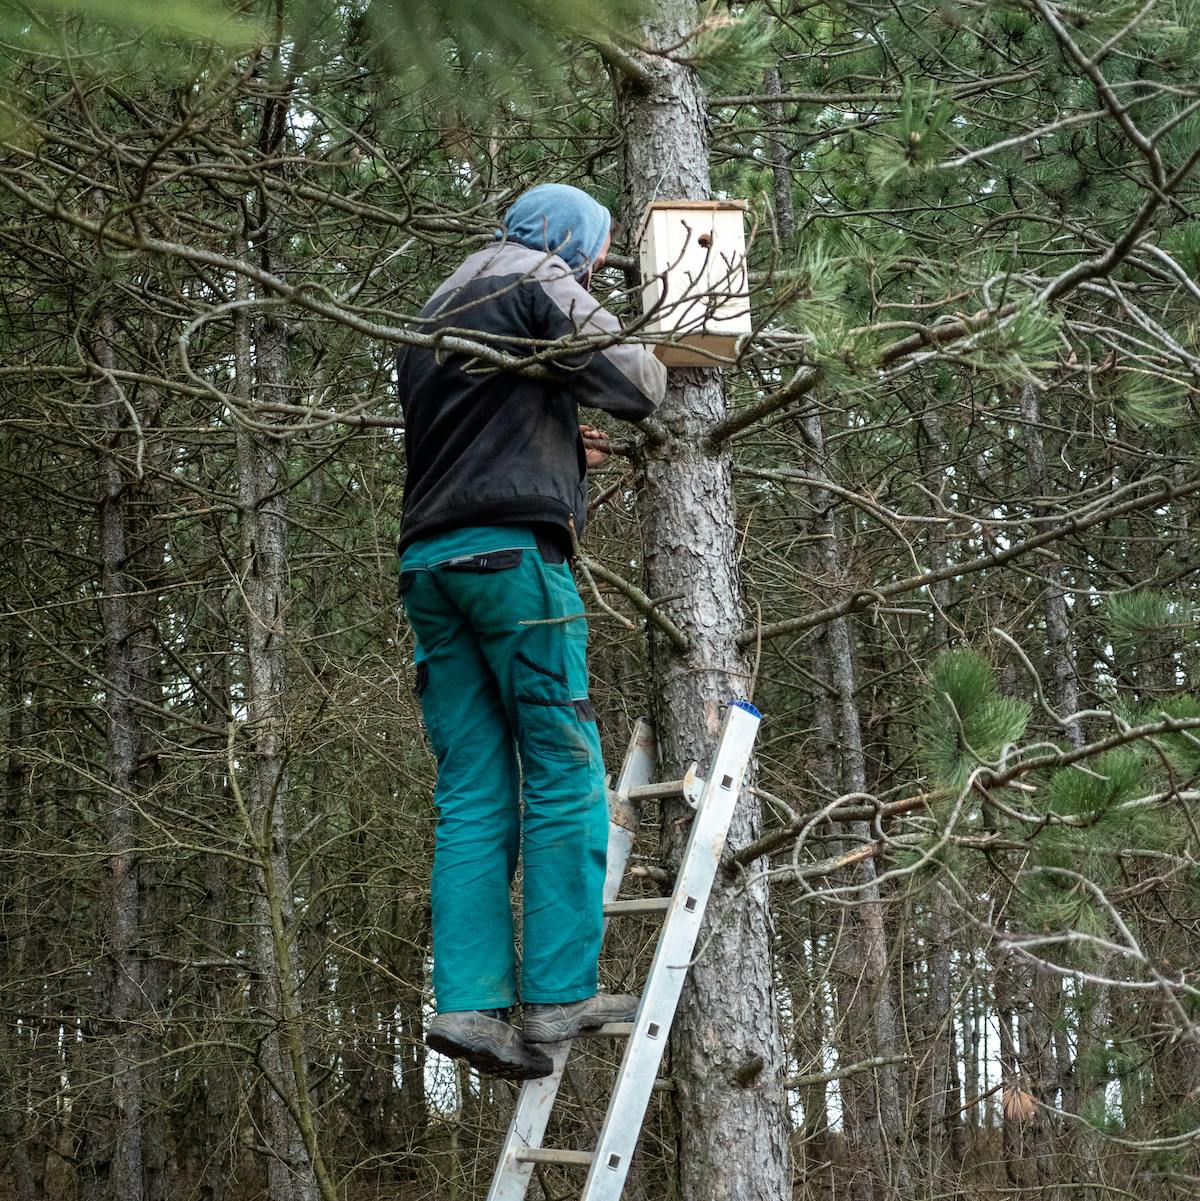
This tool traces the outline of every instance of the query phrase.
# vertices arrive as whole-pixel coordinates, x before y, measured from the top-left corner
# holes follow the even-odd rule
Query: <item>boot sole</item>
[[[636,1011],[611,1017],[577,1019],[557,1024],[526,1018],[523,1024],[523,1037],[525,1042],[533,1044],[555,1043],[573,1039],[586,1031],[595,1030],[609,1023],[633,1021]]]
[[[543,1026],[532,1026],[527,1021],[523,1028],[523,1036],[526,1042],[533,1044],[551,1044],[573,1039],[585,1031],[599,1028],[604,1022],[583,1024],[578,1022],[566,1024],[560,1027]]]
[[[425,1040],[428,1047],[450,1058],[463,1058],[481,1074],[516,1081],[542,1078],[553,1073],[553,1064],[547,1059],[544,1066],[530,1062],[517,1062],[505,1056],[499,1047],[478,1043],[469,1045],[457,1042],[446,1036],[436,1033],[430,1033]]]

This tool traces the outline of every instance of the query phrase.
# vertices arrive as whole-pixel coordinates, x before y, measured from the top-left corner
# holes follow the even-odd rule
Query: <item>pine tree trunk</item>
[[[37,1201],[39,1192],[30,1156],[26,1112],[26,1090],[17,1081],[27,1070],[26,1056],[18,1046],[18,1026],[8,1012],[0,1016],[0,1137],[4,1138],[0,1154],[0,1171],[11,1179],[16,1201]],[[22,757],[24,705],[20,637],[11,630],[4,646],[7,720],[4,789],[0,820],[0,855],[7,864],[12,850],[18,843],[18,828],[24,772]],[[24,924],[24,915],[19,913],[19,880],[11,878],[0,886],[0,981],[5,984],[18,978],[17,947],[20,940],[18,931]],[[30,1044],[30,1021],[23,1022],[26,1045]]]
[[[225,1052],[221,1048],[208,1056],[199,1083],[204,1121],[198,1125],[204,1132],[189,1149],[199,1166],[192,1178],[197,1181],[200,1201],[225,1201],[236,1173],[235,1152],[225,1150],[237,1144],[233,1131],[236,1083]],[[224,635],[228,627],[221,589],[213,589],[202,597],[197,651],[201,667],[202,714],[207,727],[212,731],[224,730],[232,708],[230,672]],[[232,957],[235,903],[231,894],[236,894],[238,884],[226,855],[208,855],[203,869],[204,903],[198,922],[199,954]],[[226,757],[223,744],[204,757],[200,774],[203,805],[227,812],[230,807]],[[224,973],[218,976],[206,975],[196,1001],[208,1013],[223,1013],[231,987]],[[221,519],[214,517],[196,524],[203,548],[201,562],[217,561]]]
[[[162,432],[163,393],[145,384],[130,398],[138,417],[139,455],[143,476],[130,498],[128,559],[130,577],[134,592],[131,655],[134,694],[141,727],[136,781],[143,809],[158,818],[158,791],[161,780],[163,689],[159,601],[169,534],[162,515],[168,510],[162,481],[169,479],[171,450]],[[144,1201],[165,1201],[168,1195],[166,1097],[172,1088],[165,1039],[150,1032],[151,1022],[167,1010],[168,966],[157,952],[162,951],[168,919],[164,913],[165,898],[160,867],[151,860],[142,864],[138,875],[141,937],[147,948],[141,970],[139,1003],[146,1016],[146,1063],[142,1071],[143,1116],[142,1169]],[[152,361],[156,333],[152,321],[144,325],[140,351],[145,361]]]
[[[261,1059],[266,1081],[262,1094],[266,1140],[273,1153],[268,1161],[269,1201],[312,1201],[318,1191],[312,1149],[316,1130],[302,1131],[300,1121],[311,1121],[299,1007],[299,980],[293,966],[296,944],[293,920],[287,822],[287,781],[284,737],[286,648],[285,620],[286,542],[284,443],[239,424],[237,435],[240,510],[243,527],[243,584],[247,665],[246,710],[249,735],[244,812],[258,863],[259,886],[252,893],[251,908],[259,1008],[273,1024],[262,1040]],[[261,397],[277,403],[286,367],[282,326],[266,318],[257,328],[253,355]],[[235,334],[239,390],[245,400],[251,365],[249,330],[240,311]]]
[[[246,708],[251,747],[248,806],[243,807],[258,862],[259,886],[250,903],[262,1008],[279,1023],[263,1039],[261,1058],[268,1085],[263,1091],[268,1141],[273,1153],[267,1164],[270,1201],[335,1200],[335,1189],[322,1160],[317,1140],[316,1113],[309,1089],[289,842],[286,724],[287,596],[286,440],[244,421],[273,422],[272,408],[290,401],[287,332],[282,319],[271,310],[255,318],[252,329],[240,307],[234,315],[238,399],[242,410],[236,437],[246,625]],[[265,160],[284,155],[295,74],[305,52],[295,45],[284,83],[282,41],[273,48],[279,85],[265,89],[257,141]],[[264,272],[281,279],[288,277],[282,251],[288,233],[273,197],[263,189],[255,216],[254,251]],[[239,299],[246,298],[247,285],[241,276],[234,283]],[[287,172],[281,160],[276,170],[282,178]]]
[[[778,132],[772,131],[768,138],[768,153],[772,168],[775,229],[779,239],[788,239],[794,231],[794,210],[792,194],[792,175],[788,165],[787,149]],[[779,94],[783,91],[779,69],[775,68],[765,68],[763,82],[764,93]],[[783,126],[786,116],[783,103],[772,103],[765,108],[775,126]]]
[[[1025,1154],[1034,1179],[1045,1195],[1054,1174],[1052,1136],[1048,1113],[1042,1106],[1052,1099],[1055,1073],[1052,1064],[1052,1040],[1045,1010],[1048,984],[1056,997],[1058,992],[1058,980],[1047,981],[1039,974],[1033,974],[1022,968],[1021,1004],[1018,1028],[1018,1045],[1022,1075],[1029,1091],[1039,1104],[1023,1124]]]
[[[845,928],[839,940],[835,971],[840,1018],[838,1046],[839,1059],[847,1063],[872,1055],[895,1057],[899,1046],[896,1011],[889,985],[887,943],[874,861],[868,858],[845,875],[859,887],[856,905],[844,912]],[[895,1064],[882,1065],[870,1076],[865,1074],[841,1081],[845,1130],[856,1169],[851,1188],[857,1201],[881,1195],[889,1176],[902,1190],[908,1187],[908,1172],[898,1078]],[[866,792],[866,767],[856,696],[854,668],[848,621],[839,618],[826,628],[829,679],[834,698],[834,720],[841,752],[841,785],[844,792]],[[824,579],[833,582],[841,577],[840,542],[829,493],[816,486],[811,490]],[[809,473],[815,479],[828,479],[821,418],[813,413],[800,421],[810,454]],[[870,841],[867,822],[852,823],[848,833],[859,842]],[[894,1142],[891,1155],[885,1144]]]
[[[692,969],[672,1032],[672,1075],[677,1079],[678,1171],[682,1201],[776,1201],[791,1194],[791,1175],[783,1077],[784,1063],[771,957],[772,934],[767,884],[761,880],[748,889],[721,877],[714,888],[701,941],[704,950]],[[658,417],[668,434],[664,443],[648,447],[643,457],[644,481],[640,496],[647,589],[651,596],[675,595],[667,610],[691,641],[686,655],[656,643],[652,646],[653,705],[664,769],[669,773],[710,754],[725,702],[746,695],[749,664],[735,642],[742,624],[730,453],[726,446],[710,454],[704,447],[705,434],[726,414],[725,386],[719,370],[675,369]],[[633,228],[650,196],[706,199],[710,187],[703,98],[693,71],[664,57],[646,60],[653,81],[645,87],[624,79],[619,86],[619,117],[625,146],[626,214]],[[693,0],[654,0],[645,36],[649,44],[672,44],[696,25],[699,13]],[[728,836],[733,849],[755,839],[761,825],[757,802],[746,792],[741,798]],[[681,806],[664,810],[668,843],[681,850]]]
[[[142,1042],[138,1015],[142,966],[135,947],[139,931],[139,894],[135,795],[141,716],[135,704],[134,623],[130,594],[134,590],[127,568],[130,536],[125,473],[118,458],[126,410],[111,375],[101,382],[105,444],[100,504],[100,548],[107,728],[107,776],[110,792],[105,820],[109,875],[108,964],[102,1013],[111,1043],[111,1155],[105,1167],[98,1165],[97,1178],[107,1177],[106,1192],[116,1201],[142,1201],[143,1110],[142,1103]],[[113,345],[116,325],[112,316],[102,316],[92,350],[101,372],[111,372],[115,364]],[[103,1148],[110,1138],[93,1131]]]
[[[425,1078],[426,1049],[423,1038],[423,1015],[424,981],[429,942],[429,916],[426,904],[406,898],[403,904],[398,896],[390,928],[395,932],[395,940],[388,945],[399,947],[399,953],[393,952],[394,974],[405,984],[394,989],[395,995],[389,997],[389,1014],[395,1014],[395,1060],[387,1059],[390,1077],[386,1084],[389,1095],[399,1102],[398,1135],[400,1144],[414,1154],[425,1142],[429,1117]],[[400,1082],[399,1097],[395,1099],[394,1078],[398,1067]]]
[[[1084,988],[1081,1000],[1075,1068],[1075,1107],[1072,1111],[1080,1114],[1088,1121],[1097,1121],[1106,1109],[1105,1095],[1109,1082],[1100,1050],[1107,1044],[1112,1017],[1111,990],[1107,984],[1088,984]],[[1100,1201],[1104,1194],[1103,1139],[1090,1130],[1081,1130],[1079,1135],[1081,1167],[1080,1174],[1089,1187],[1083,1195],[1089,1201]],[[1110,958],[1104,957],[1097,966],[1097,975],[1108,976],[1120,968]]]
[[[980,1068],[981,1032],[983,1017],[979,1010],[978,989],[973,983],[963,997],[961,1013],[962,1039],[964,1066],[964,1085],[966,1110],[963,1116],[967,1126],[973,1133],[979,1130],[982,1116],[981,1103],[975,1103],[982,1093]]]
[[[958,1112],[950,1086],[954,1072],[952,1061],[955,1051],[954,1024],[950,977],[953,929],[946,905],[940,894],[934,893],[929,913],[928,939],[929,943],[928,986],[924,1017],[926,1039],[922,1049],[926,1068],[920,1078],[920,1093],[924,1114],[924,1136],[931,1180],[937,1179],[944,1170],[957,1119],[947,1115]]]
[[[1052,566],[1046,569],[1052,578],[1043,598],[1043,611],[1046,630],[1048,678],[1045,682],[1048,702],[1061,718],[1079,711],[1078,682],[1072,649],[1065,590],[1061,583],[1061,569]],[[1039,401],[1037,389],[1028,384],[1021,392],[1020,405],[1025,424],[1023,437],[1031,488],[1035,495],[1047,497],[1051,487],[1047,470]],[[1084,745],[1084,733],[1078,721],[1071,721],[1066,728],[1066,734],[1075,747]],[[1034,516],[1045,516],[1052,511],[1046,504],[1034,504]]]
[[[1048,705],[1061,719],[1075,714],[1080,708],[1074,649],[1061,567],[1050,563],[1046,570],[1051,577],[1042,602],[1046,639],[1044,683]],[[1054,1032],[1046,1031],[1046,1041],[1054,1040],[1055,1081],[1043,1080],[1040,1100],[1055,1102],[1053,1084],[1060,1084],[1064,1093],[1056,1102],[1067,1112],[1078,1112],[1078,1097],[1073,1094],[1071,1080],[1075,1073],[1065,1035],[1065,1011],[1063,985],[1059,978],[1046,975],[1038,979],[1034,997],[1052,1012],[1042,1016],[1054,1024]],[[1050,497],[1052,486],[1047,468],[1039,392],[1033,385],[1026,385],[1020,393],[1020,407],[1024,424],[1023,437],[1031,491],[1038,497]],[[1068,1154],[1081,1136],[1087,1146],[1085,1158],[1096,1152],[1095,1141],[1083,1133],[1083,1128],[1072,1126],[1067,1129]],[[1076,747],[1084,745],[1084,731],[1079,720],[1070,720],[1064,730],[1070,743]],[[1044,1143],[1051,1138],[1052,1123],[1042,1110],[1036,1122],[1037,1137]],[[1035,516],[1044,517],[1053,513],[1048,503],[1036,503],[1031,507]],[[1047,1045],[1040,1058],[1043,1073],[1051,1050]],[[1039,1158],[1053,1155],[1048,1146],[1039,1147]]]
[[[1002,1102],[1017,1097],[1026,1089],[1028,1082],[1022,1077],[1016,1030],[1017,986],[1015,982],[1011,953],[1001,950],[993,955],[993,977],[999,1039],[1000,1070],[1003,1083]],[[1015,1109],[1001,1103],[1002,1145],[1006,1179],[1009,1186],[1018,1189],[1028,1183],[1023,1151],[1022,1122]]]
[[[793,1054],[801,1075],[819,1075],[825,1070],[824,1050],[826,1043],[826,1003],[819,959],[819,942],[815,935],[810,940],[805,936],[809,923],[804,912],[809,906],[805,903],[790,906],[786,916],[791,933],[787,938],[794,950],[784,953],[783,975],[791,994]],[[797,1165],[797,1173],[807,1182],[807,1167],[821,1165],[827,1160],[829,1120],[825,1082],[800,1085],[799,1091],[802,1113],[802,1122],[799,1132],[803,1162]]]
[[[928,990],[923,1021],[926,1038],[921,1057],[924,1066],[920,1090],[924,1134],[931,1181],[936,1179],[953,1144],[959,1143],[956,1133],[961,1124],[956,1096],[951,1094],[950,1081],[957,1074],[955,1064],[954,1012],[951,1001],[951,981],[953,924],[947,900],[936,888],[930,890],[928,908]],[[919,416],[921,466],[928,492],[936,497],[945,478],[946,441],[941,421],[932,403],[926,403]],[[943,580],[931,585],[930,594],[933,603],[931,656],[935,657],[947,649],[951,638],[947,613],[950,603],[950,580]],[[927,542],[931,570],[941,570],[949,560],[942,526],[935,526]]]

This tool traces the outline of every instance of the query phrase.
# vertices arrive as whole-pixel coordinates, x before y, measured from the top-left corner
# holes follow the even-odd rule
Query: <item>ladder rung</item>
[[[528,1148],[517,1152],[516,1159],[521,1162],[563,1166],[590,1167],[595,1155],[589,1151],[579,1151],[562,1149]]]
[[[583,1031],[580,1037],[596,1037],[627,1038],[631,1035],[634,1023],[630,1022],[611,1022],[592,1029]]]
[[[698,765],[692,764],[687,770],[683,778],[679,780],[647,783],[628,788],[623,795],[628,800],[637,802],[659,798],[682,797],[694,799],[698,791],[703,785],[703,781],[698,775]]]
[[[665,912],[670,908],[672,898],[667,897],[648,898],[621,900],[610,902],[604,905],[604,916],[618,916]]]
[[[678,780],[674,781],[667,781],[631,787],[626,794],[628,800],[637,801],[670,797],[676,797],[682,795],[686,781]]]

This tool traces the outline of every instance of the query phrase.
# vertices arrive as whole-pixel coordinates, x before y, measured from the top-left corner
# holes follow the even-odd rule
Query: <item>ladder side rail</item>
[[[525,1082],[521,1088],[486,1201],[523,1201],[535,1166],[532,1161],[522,1160],[518,1156],[531,1148],[540,1148],[572,1044],[568,1041],[544,1047],[554,1063],[554,1071],[546,1077]],[[607,866],[604,894],[605,904],[616,900],[636,831],[638,807],[628,799],[629,790],[646,784],[653,774],[656,756],[656,743],[652,725],[640,717],[635,724],[618,779],[609,799],[610,816]]]
[[[757,710],[734,703],[729,708],[680,866],[669,912],[663,927],[633,1029],[629,1038],[589,1173],[580,1201],[619,1201],[698,937],[734,811],[750,761],[760,720]]]

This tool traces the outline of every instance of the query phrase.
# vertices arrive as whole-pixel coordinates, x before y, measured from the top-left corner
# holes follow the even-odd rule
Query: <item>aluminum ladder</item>
[[[749,701],[733,701],[727,708],[707,778],[700,777],[694,764],[679,781],[650,783],[656,755],[653,727],[638,719],[618,779],[609,796],[610,819],[604,913],[607,918],[620,915],[654,912],[666,913],[634,1023],[611,1024],[588,1034],[628,1039],[597,1144],[593,1152],[544,1148],[542,1142],[571,1047],[570,1041],[544,1047],[554,1062],[552,1075],[523,1084],[488,1195],[488,1201],[523,1201],[536,1164],[588,1168],[579,1201],[619,1201],[703,919],[742,782],[750,761],[761,715]],[[617,897],[637,828],[641,802],[654,798],[682,798],[696,811],[671,897],[618,901]]]

